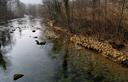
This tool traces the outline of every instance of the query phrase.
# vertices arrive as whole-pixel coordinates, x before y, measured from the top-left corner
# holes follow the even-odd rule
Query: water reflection
[[[40,20],[41,19],[29,19],[29,15],[28,17],[15,19],[11,20],[10,24],[9,22],[8,24],[9,30],[9,34],[11,38],[11,42],[10,45],[14,44],[13,45],[12,48],[10,52],[6,53],[6,55],[4,55],[3,52],[4,50],[8,50],[8,46],[3,47],[1,48],[3,56],[5,56],[5,57],[1,58],[3,59],[7,62],[6,63],[5,65],[7,66],[8,61],[6,61],[6,57],[7,55],[7,57],[11,63],[9,67],[6,71],[0,69],[0,82],[14,82],[12,79],[13,75],[17,73],[25,74],[24,75],[24,77],[16,81],[19,82],[56,82],[56,73],[58,70],[59,64],[60,66],[59,61],[62,60],[58,57],[55,58],[57,59],[52,58],[51,55],[52,54],[54,55],[54,53],[52,53],[52,48],[53,46],[52,42],[48,41],[47,40],[44,35],[45,34],[42,34],[45,28],[44,25],[42,27]],[[37,45],[35,41],[37,41],[42,42],[46,41],[45,45]],[[35,30],[35,32],[31,32],[34,30]],[[33,38],[36,37],[38,38]]]
[[[1,31],[0,36],[0,43],[2,48],[3,48],[11,44],[11,36],[8,29]]]
[[[70,71],[70,75],[72,78],[70,79],[74,82],[81,82],[85,81],[90,82],[127,82],[128,80],[127,75],[128,77],[128,69],[126,69],[117,64],[112,62],[108,60],[103,57],[100,56],[99,53],[90,51],[90,50],[85,49],[81,50],[80,51],[72,48],[69,55],[70,56],[69,58],[70,68],[68,68],[72,71]]]
[[[5,26],[0,26],[0,66],[1,66],[6,70],[7,67],[6,56],[5,54],[9,52],[12,48],[11,46],[12,44],[12,36],[11,36],[9,31],[10,29],[6,26],[8,25],[3,25]]]
[[[63,52],[64,55],[60,71],[59,70],[58,77],[59,81],[57,82],[128,82],[128,77],[127,79],[128,73],[128,69],[121,66],[103,57],[98,53],[87,49],[78,50],[74,48],[72,44],[68,44],[68,46],[59,46],[64,44],[63,43],[64,40],[59,41],[61,42],[55,41],[53,41],[54,45],[53,50],[53,52],[58,52],[63,50]],[[60,50],[61,48],[62,50]]]
[[[2,68],[6,70],[6,61],[5,61],[3,56],[1,52],[0,53],[0,66],[4,67]]]

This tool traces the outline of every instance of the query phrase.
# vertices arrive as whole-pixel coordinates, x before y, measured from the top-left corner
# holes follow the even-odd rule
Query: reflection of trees
[[[9,33],[9,30],[3,30],[5,31],[1,31],[0,38],[0,42],[2,47],[9,45],[11,43],[10,39],[11,41],[11,37]]]
[[[59,53],[61,50],[63,46],[63,41],[62,40],[58,40],[54,39],[56,40],[52,40],[53,44],[53,48],[52,49],[53,53]]]
[[[0,29],[0,66],[2,66],[5,70],[6,68],[6,64],[7,64],[5,59],[5,55],[3,54],[6,54],[10,49],[9,45],[13,42],[12,41],[11,38],[12,40],[10,33],[9,34],[9,29],[5,29],[3,27],[1,31]]]
[[[5,70],[6,68],[6,61],[5,61],[3,56],[1,52],[0,53],[0,66],[2,66]]]
[[[80,50],[80,51],[75,49],[71,49],[70,51],[68,60],[69,64],[68,63],[70,71],[69,70],[70,74],[70,77],[72,78],[70,78],[72,82],[124,82],[128,80],[126,76],[127,76],[128,73],[125,73],[126,71],[116,64],[111,62],[108,60],[98,55],[98,53],[90,51],[91,50]]]

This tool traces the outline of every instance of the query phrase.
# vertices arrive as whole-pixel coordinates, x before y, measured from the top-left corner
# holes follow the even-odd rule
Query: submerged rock
[[[23,77],[25,75],[21,74],[14,74],[13,80],[17,80]]]

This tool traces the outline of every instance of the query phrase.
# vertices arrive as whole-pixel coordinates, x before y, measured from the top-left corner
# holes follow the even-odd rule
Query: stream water
[[[45,32],[44,32],[46,28],[41,22],[41,20],[36,18],[32,19],[28,16],[27,16],[23,18],[14,19],[12,20],[8,23],[6,25],[0,26],[0,48],[1,46],[0,53],[0,82],[128,82],[128,69],[114,63],[102,57],[95,52],[90,51],[85,49],[80,51],[71,48],[68,50],[68,54],[70,54],[69,59],[68,65],[69,69],[66,71],[69,71],[68,76],[66,80],[61,71],[63,60],[63,55],[65,52],[62,46],[61,42],[54,41],[51,41],[45,37]],[[13,75],[19,73],[24,74],[24,77],[21,78],[16,81],[13,80]],[[40,45],[35,41],[44,42],[45,40],[46,44],[44,45]]]
[[[49,56],[52,52],[52,45],[54,45],[50,42],[48,42],[44,35],[43,32],[45,28],[42,24],[41,26],[41,20],[39,19],[31,19],[28,17],[24,17],[26,18],[21,18],[12,20],[6,25],[5,26],[1,26],[1,34],[2,32],[1,37],[3,40],[3,42],[1,38],[1,42],[3,44],[1,47],[1,52],[2,58],[0,58],[0,82],[14,82],[13,79],[13,75],[17,73],[21,73],[25,75],[22,79],[17,80],[17,82],[55,82],[55,78],[54,80],[59,64],[58,61],[60,60],[56,59],[51,59],[53,58]],[[47,43],[44,45],[37,45],[35,41],[35,40],[42,41],[47,41]],[[35,32],[31,32],[34,30],[35,30]]]

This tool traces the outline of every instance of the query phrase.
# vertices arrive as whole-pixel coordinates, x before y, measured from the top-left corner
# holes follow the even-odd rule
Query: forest
[[[68,27],[68,29],[72,32],[79,34],[79,33],[88,36],[96,37],[100,40],[110,40],[120,42],[127,43],[128,39],[127,34],[128,36],[128,27],[127,29],[128,23],[127,25],[128,17],[127,19],[128,11],[127,5],[128,7],[128,1],[126,0],[45,0],[44,3],[44,14],[43,14],[46,19],[49,19],[54,20],[55,24],[60,25],[62,25],[62,27]]]

